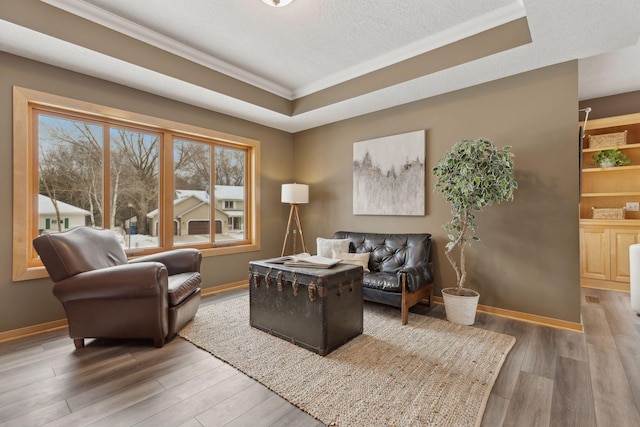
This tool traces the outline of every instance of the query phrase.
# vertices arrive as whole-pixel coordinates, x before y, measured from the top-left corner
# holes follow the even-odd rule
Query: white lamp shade
[[[309,202],[309,186],[304,184],[297,184],[282,184],[281,199],[281,203],[300,204],[305,204]]]

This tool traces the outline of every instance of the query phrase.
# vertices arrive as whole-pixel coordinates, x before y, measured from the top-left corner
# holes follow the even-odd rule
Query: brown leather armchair
[[[172,337],[194,317],[198,309],[201,296],[201,278],[200,274],[201,254],[199,250],[186,248],[149,255],[128,261],[125,252],[112,231],[87,227],[78,227],[65,232],[46,234],[34,239],[33,244],[54,283],[53,293],[62,302],[69,323],[69,334],[77,348],[84,347],[84,338],[152,338],[156,347],[162,347],[167,339]]]

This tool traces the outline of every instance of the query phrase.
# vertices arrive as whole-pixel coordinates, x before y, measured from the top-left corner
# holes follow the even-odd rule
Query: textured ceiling
[[[18,2],[0,0],[0,50],[69,69],[284,130],[293,132],[571,60],[579,60],[579,98],[583,99],[640,90],[640,53],[637,42],[640,31],[640,0],[483,0],[296,0],[285,8],[272,8],[257,0],[22,0]],[[522,39],[522,27],[524,21],[527,39]],[[163,58],[158,52],[168,52],[172,56]],[[469,53],[460,56],[460,46]],[[515,23],[516,30],[504,31]]]
[[[170,0],[84,0],[89,3],[138,25],[277,84],[292,93],[297,93],[317,82],[355,68],[362,69],[363,65],[373,61],[377,62],[405,50],[407,46],[422,42],[435,43],[447,30],[454,36],[458,36],[450,30],[486,15],[488,20],[503,8],[522,9],[514,0],[486,0],[481,2],[464,0],[403,0],[399,2],[384,0],[362,0],[336,1],[298,0],[284,8],[278,9],[270,7],[257,0],[212,1],[208,0],[193,0],[187,3]]]

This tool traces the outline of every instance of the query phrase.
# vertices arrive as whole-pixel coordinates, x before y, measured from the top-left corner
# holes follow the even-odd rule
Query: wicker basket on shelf
[[[589,135],[589,148],[609,147],[613,146],[624,145],[627,143],[627,135],[628,131],[624,130],[626,131],[605,134],[597,135]]]
[[[593,219],[601,219],[614,220],[625,219],[625,208],[600,208],[592,207],[593,215]]]

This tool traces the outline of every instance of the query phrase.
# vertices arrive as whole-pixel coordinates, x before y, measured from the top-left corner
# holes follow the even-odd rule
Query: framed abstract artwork
[[[411,132],[357,142],[353,144],[353,215],[390,215],[413,216],[425,215],[425,130]]]

